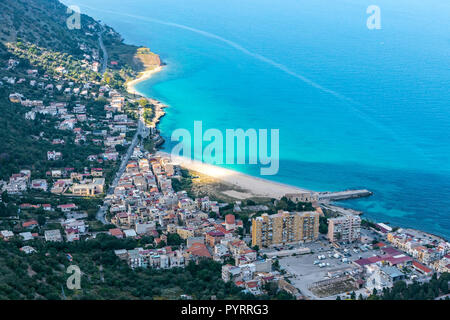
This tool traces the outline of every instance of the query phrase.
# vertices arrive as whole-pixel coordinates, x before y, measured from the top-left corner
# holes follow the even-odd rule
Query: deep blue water
[[[381,30],[370,30],[366,27],[367,7],[374,2],[363,0],[235,0],[221,1],[199,0],[182,1],[178,0],[68,0],[64,3],[79,5],[83,12],[102,20],[122,34],[128,43],[148,46],[168,64],[165,70],[137,87],[140,92],[171,105],[159,128],[167,138],[177,128],[193,129],[193,120],[202,120],[204,128],[280,129],[280,172],[265,178],[320,191],[363,187],[375,192],[372,198],[348,201],[346,205],[364,211],[367,218],[408,227],[413,227],[450,237],[450,5],[447,0],[376,0],[381,10]],[[259,175],[259,167],[235,165],[234,169],[254,175]]]

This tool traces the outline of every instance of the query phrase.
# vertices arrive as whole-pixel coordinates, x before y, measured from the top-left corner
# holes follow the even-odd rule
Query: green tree
[[[46,219],[44,215],[40,215],[37,217],[37,221],[40,226],[41,226],[45,225],[46,221]]]

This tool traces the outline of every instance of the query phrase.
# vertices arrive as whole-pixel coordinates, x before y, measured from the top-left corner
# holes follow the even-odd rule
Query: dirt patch
[[[36,274],[38,274],[30,267],[32,266],[28,266],[27,271],[28,276],[31,277],[32,277]]]
[[[356,291],[358,287],[354,279],[347,277],[343,278],[339,278],[322,281],[316,283],[312,285],[309,289],[312,293],[318,297],[322,298],[339,294],[346,292]]]
[[[239,193],[244,193],[245,191],[231,184],[227,184],[216,178],[194,171],[190,170],[189,173],[193,176],[192,181],[192,192],[197,196],[207,196],[221,200],[226,202],[230,202],[241,199],[236,197],[231,194],[226,194],[231,191]]]
[[[253,197],[253,195],[249,193],[241,192],[234,190],[226,190],[228,191],[223,191],[222,193],[233,198],[243,200],[248,199]]]

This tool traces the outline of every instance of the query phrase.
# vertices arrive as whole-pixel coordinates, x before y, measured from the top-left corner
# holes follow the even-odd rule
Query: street
[[[140,118],[138,121],[138,128],[126,153],[122,158],[122,161],[114,179],[109,188],[106,194],[106,197],[113,194],[115,189],[116,188],[120,178],[124,172],[127,164],[132,154],[134,149],[139,141],[139,134],[143,138],[148,137],[149,131],[144,124],[144,121],[142,115],[142,110],[140,110]],[[106,200],[103,204],[99,209],[97,213],[97,218],[101,223],[106,224],[107,222],[105,216],[109,206],[109,202]]]

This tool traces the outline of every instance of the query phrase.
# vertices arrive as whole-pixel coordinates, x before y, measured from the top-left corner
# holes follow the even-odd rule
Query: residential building
[[[358,215],[347,214],[342,216],[335,218],[328,219],[328,239],[332,242],[344,242],[348,243],[360,240],[361,232],[360,234],[361,226],[361,219]]]
[[[265,247],[276,244],[295,243],[317,240],[319,233],[319,213],[310,211],[306,212],[291,212],[281,211],[277,214],[271,215],[265,214],[252,220],[252,245],[254,246]]]
[[[45,240],[48,241],[62,241],[62,237],[61,233],[59,229],[54,229],[56,230],[47,230],[44,232]]]

